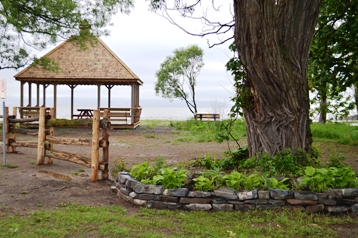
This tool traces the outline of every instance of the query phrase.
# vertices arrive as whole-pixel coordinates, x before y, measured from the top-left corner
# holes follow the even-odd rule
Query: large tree
[[[160,69],[156,73],[157,80],[155,84],[155,90],[157,95],[161,94],[165,98],[173,99],[176,98],[184,100],[188,108],[191,112],[193,114],[197,113],[196,95],[195,91],[196,85],[196,80],[204,64],[203,61],[203,50],[196,45],[192,45],[185,48],[181,48],[175,49],[172,56],[168,56],[165,61],[161,64]]]
[[[358,65],[357,67],[358,57],[357,39],[358,31],[358,0],[344,0],[340,1],[328,0],[324,0],[322,4],[317,25],[314,39],[310,50],[309,65],[309,72],[308,77],[312,86],[317,92],[317,97],[319,101],[319,123],[325,123],[327,119],[327,113],[332,111],[331,105],[337,105],[344,104],[347,100],[346,96],[341,102],[332,102],[335,100],[342,97],[347,88],[358,82]],[[345,106],[346,109],[342,116],[348,113],[352,105],[347,102]]]
[[[127,13],[132,5],[132,0],[104,0],[100,1],[60,0],[0,0],[0,69],[19,68],[33,61],[49,66],[49,61],[38,62],[36,58],[31,53],[31,47],[41,51],[46,48],[48,44],[52,44],[62,40],[67,39],[73,35],[78,35],[80,30],[79,26],[84,23],[91,25],[91,34],[84,34],[90,31],[83,31],[81,35],[75,39],[80,43],[92,37],[108,33],[103,28],[110,22],[111,16],[119,10]]]
[[[234,30],[235,41],[239,57],[247,74],[245,84],[247,91],[243,111],[247,126],[248,145],[250,157],[264,151],[272,155],[287,148],[294,150],[301,149],[311,152],[312,136],[310,130],[309,107],[309,92],[307,76],[309,51],[318,17],[321,0],[302,0],[298,1],[290,0],[233,0],[235,25]],[[200,0],[195,1],[191,4],[182,0],[174,1],[174,7],[189,14],[200,4]],[[165,0],[151,0],[152,5],[157,9],[162,8],[169,9]]]

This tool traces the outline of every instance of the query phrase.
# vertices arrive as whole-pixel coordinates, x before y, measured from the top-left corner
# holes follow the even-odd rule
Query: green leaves
[[[85,1],[65,0],[40,0],[24,1],[2,0],[0,6],[0,29],[2,29],[0,36],[0,69],[11,68],[18,68],[24,66],[35,57],[29,55],[29,48],[35,48],[39,50],[45,49],[49,44],[53,44],[64,39],[68,39],[75,34],[81,36],[76,40],[88,40],[96,36],[109,34],[104,28],[110,22],[111,18],[118,10],[127,14],[133,5],[132,0]],[[80,35],[80,31],[79,27],[85,18],[91,27],[91,33],[86,35]]]
[[[160,68],[156,73],[157,81],[155,85],[155,91],[157,95],[162,95],[162,97],[172,99],[170,100],[177,98],[185,101],[189,109],[193,114],[197,112],[196,104],[195,99],[195,93],[196,79],[200,72],[200,71],[204,64],[203,61],[203,51],[200,47],[193,45],[186,48],[179,48],[174,51],[172,56],[168,56],[165,61],[161,64]]]

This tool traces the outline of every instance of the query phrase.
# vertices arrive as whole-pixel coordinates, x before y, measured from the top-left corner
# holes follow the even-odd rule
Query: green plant
[[[223,178],[227,187],[230,188],[235,189],[233,190],[237,191],[242,187],[244,186],[246,182],[246,176],[236,171],[232,171],[231,173],[223,176]]]
[[[181,188],[185,183],[187,179],[187,170],[178,170],[171,168],[163,168],[159,170],[159,175],[155,175],[153,178],[154,184],[161,185],[162,185],[166,188],[170,189]]]
[[[217,188],[214,185],[212,180],[208,178],[203,176],[199,176],[199,177],[193,179],[194,182],[195,180],[195,185],[194,189],[198,191],[203,191],[205,192],[212,191]]]
[[[358,187],[358,178],[357,178],[354,170],[350,167],[344,167],[338,168],[334,167],[322,168],[315,168],[308,165],[305,170],[305,174],[302,180],[300,187],[303,188],[307,187],[311,191],[321,192],[329,189],[336,188],[341,188]]]
[[[340,153],[335,150],[333,153],[328,155],[329,159],[329,160],[326,165],[326,167],[335,167],[340,168],[349,166],[347,165],[349,164],[345,162],[346,158]]]
[[[277,180],[279,179],[273,177],[269,177],[263,176],[263,189],[266,189],[270,188],[275,189],[288,190],[289,188],[287,184],[285,184],[286,181],[290,179],[289,178],[285,178],[281,180]]]
[[[261,176],[257,173],[252,173],[254,174],[249,175],[246,179],[244,183],[244,189],[246,190],[250,190],[256,188],[261,188],[262,186],[263,180]]]
[[[126,164],[124,158],[120,157],[120,158],[115,159],[113,162],[114,167],[111,172],[112,177],[116,177],[118,173],[119,172],[124,171],[128,171],[127,167],[126,169]],[[85,172],[83,171],[85,170],[81,171],[79,172]]]
[[[133,165],[131,171],[130,170],[130,175],[139,181],[141,181],[145,179],[151,178],[153,175],[153,169],[150,165],[149,162],[144,162],[144,163],[136,165]]]

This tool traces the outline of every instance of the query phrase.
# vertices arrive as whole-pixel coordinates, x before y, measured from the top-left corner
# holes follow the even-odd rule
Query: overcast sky
[[[142,4],[137,3],[135,7],[129,15],[118,14],[112,18],[113,26],[110,27],[110,37],[100,37],[118,57],[137,74],[144,83],[140,88],[140,103],[142,107],[161,107],[186,106],[184,102],[176,99],[172,102],[159,96],[155,96],[154,86],[156,79],[155,74],[166,57],[172,54],[173,50],[180,47],[186,47],[193,44],[199,45],[204,51],[204,65],[198,78],[196,87],[198,108],[209,108],[218,103],[222,104],[224,103],[227,107],[231,106],[229,101],[234,91],[232,85],[230,74],[226,72],[225,65],[231,55],[228,49],[228,43],[212,48],[208,47],[207,40],[212,43],[218,42],[217,37],[203,38],[189,35],[177,27],[171,24],[164,18],[148,10],[147,2]],[[20,83],[14,79],[14,75],[20,71],[13,70],[0,70],[0,79],[6,79],[7,83],[7,90],[6,107],[19,106],[20,102]],[[80,86],[75,89],[75,109],[83,106],[95,108],[97,106],[96,99],[96,86]],[[179,23],[189,30],[199,32],[202,30],[202,24],[193,20],[187,21],[179,19]],[[60,86],[58,89],[58,96],[65,99],[59,101],[59,103],[65,103],[69,106],[70,89],[66,86]],[[126,95],[126,99],[130,97],[130,93],[129,89],[116,89],[116,86],[112,92],[112,96],[123,94],[121,90],[127,90]],[[38,57],[48,52],[56,46],[51,46],[43,52],[35,52]],[[229,13],[226,11],[220,11],[224,18]],[[47,99],[47,104],[52,104],[52,100]],[[106,95],[105,89],[102,89],[102,95]],[[124,106],[118,105],[112,101],[112,106]],[[50,89],[47,96],[53,94]],[[89,99],[88,95],[95,95]]]

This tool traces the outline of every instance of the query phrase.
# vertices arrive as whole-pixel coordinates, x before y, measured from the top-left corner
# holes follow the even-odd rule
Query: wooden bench
[[[111,121],[112,125],[116,123],[113,122],[125,122],[125,124],[128,124],[128,120],[130,122],[131,117],[130,108],[109,108],[109,118],[107,118]],[[104,111],[104,109],[108,109],[106,108],[100,108],[100,116],[103,117]]]
[[[195,119],[200,119],[202,121],[204,120],[215,121],[220,119],[220,114],[214,113],[196,113],[195,115]]]

